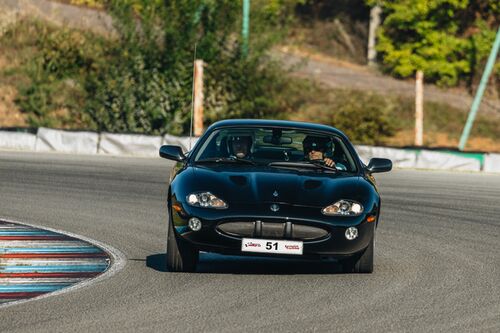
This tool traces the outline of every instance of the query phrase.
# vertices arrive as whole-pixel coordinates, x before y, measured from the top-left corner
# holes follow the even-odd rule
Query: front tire
[[[168,230],[167,243],[166,264],[168,271],[173,272],[195,272],[199,256],[199,251],[186,243],[182,243],[176,238],[173,226],[170,220]]]
[[[361,273],[373,273],[374,251],[374,235],[373,235],[368,246],[361,255],[358,255],[344,263],[344,272]]]

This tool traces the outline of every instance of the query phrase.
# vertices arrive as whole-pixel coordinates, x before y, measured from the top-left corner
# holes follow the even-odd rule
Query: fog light
[[[346,229],[345,236],[347,240],[353,240],[357,238],[358,236],[358,229],[355,227],[350,227]]]
[[[195,217],[193,217],[189,219],[188,224],[189,228],[193,231],[198,231],[201,229],[202,225],[202,224],[201,220]]]

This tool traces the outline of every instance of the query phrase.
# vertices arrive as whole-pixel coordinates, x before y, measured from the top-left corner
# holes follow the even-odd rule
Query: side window
[[[228,144],[227,140],[228,138],[227,136],[223,136],[217,146],[217,152],[219,157],[229,157]]]
[[[346,171],[350,171],[351,172],[355,170],[356,169],[354,161],[352,159],[351,155],[347,152],[347,148],[343,142],[339,139],[335,138],[333,147],[334,147],[332,158],[335,162],[335,163],[340,164],[344,167]]]
[[[208,159],[212,158],[219,157],[217,142],[218,133],[212,137],[208,143],[203,149],[202,154],[198,156],[198,159]]]

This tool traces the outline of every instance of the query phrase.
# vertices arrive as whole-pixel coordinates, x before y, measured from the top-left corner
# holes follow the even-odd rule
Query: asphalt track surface
[[[99,157],[76,157],[56,154],[14,153],[0,152],[0,217],[64,230],[100,241],[122,251],[127,259],[126,267],[111,277],[73,291],[0,309],[0,332],[26,332],[203,331],[222,332],[249,331],[410,332],[500,332],[500,176],[496,175],[421,171],[397,171],[377,176],[383,201],[381,223],[377,234],[375,271],[372,275],[340,274],[334,264],[267,259],[226,257],[203,253],[198,272],[190,274],[164,272],[162,263],[165,251],[166,219],[165,202],[170,164],[166,160]]]

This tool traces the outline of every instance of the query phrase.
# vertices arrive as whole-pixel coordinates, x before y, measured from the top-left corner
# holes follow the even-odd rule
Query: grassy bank
[[[108,61],[113,62],[116,54],[104,52],[113,43],[86,32],[52,27],[36,21],[21,21],[0,38],[0,127],[15,126],[44,126],[71,129],[98,129],[88,115],[82,111],[95,97],[85,89],[87,76],[100,70]],[[275,94],[274,104],[276,109],[281,111],[276,117],[323,123],[337,127],[346,132],[355,143],[379,145],[406,146],[413,144],[414,102],[412,98],[380,95],[353,90],[327,88],[311,82],[295,78],[288,81],[285,77],[277,81],[270,75],[267,85],[273,87]],[[466,118],[466,113],[444,104],[426,102],[425,106],[424,143],[429,146],[456,146]],[[500,117],[479,115],[472,132],[468,150],[500,151]],[[229,113],[225,112],[223,107],[214,102],[219,101],[217,89],[221,81],[211,80],[211,94],[207,95],[207,103],[213,103],[215,111],[207,122],[241,116],[237,111],[238,104],[228,104]],[[260,118],[267,101],[258,112],[248,113],[243,116]],[[109,81],[109,85],[119,85],[120,81]],[[48,66],[57,70],[52,72],[44,70]],[[63,68],[68,75],[58,75]],[[190,86],[188,86],[186,95],[190,95]],[[261,92],[255,91],[253,96],[258,96]],[[255,105],[249,105],[248,110],[253,109]],[[142,131],[148,135],[155,132]],[[236,76],[233,82],[240,82]],[[249,94],[248,100],[253,100]]]
[[[301,106],[290,118],[294,120],[319,122],[337,127],[344,131],[355,143],[364,144],[387,145],[401,147],[414,145],[414,98],[400,96],[383,95],[355,90],[327,88],[311,82],[303,82],[299,91],[303,99]],[[454,108],[444,103],[424,102],[424,145],[432,147],[457,147],[467,116],[466,112]],[[493,151],[500,152],[500,115],[483,115],[479,114],[476,119],[466,150],[477,151]],[[366,135],[377,132],[379,136]],[[376,124],[379,128],[372,128]]]

